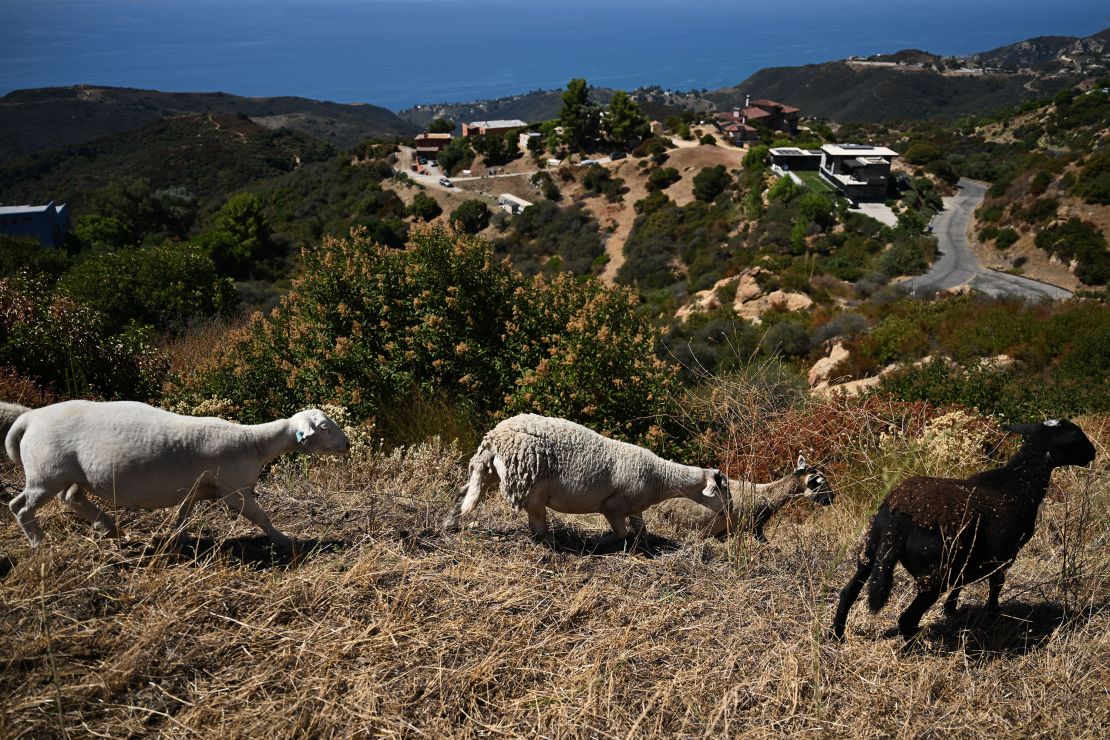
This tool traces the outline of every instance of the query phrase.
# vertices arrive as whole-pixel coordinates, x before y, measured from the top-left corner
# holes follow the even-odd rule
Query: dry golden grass
[[[157,554],[171,512],[122,512],[123,542],[92,539],[88,527],[53,504],[42,511],[48,544],[33,554],[10,517],[0,530],[0,737],[170,735],[174,736],[666,736],[811,734],[842,736],[1103,736],[1110,721],[1110,565],[1110,475],[1105,458],[1110,424],[1085,422],[1101,449],[1096,470],[1058,471],[1038,529],[1009,575],[999,620],[979,621],[984,588],[969,588],[958,617],[949,624],[936,608],[927,615],[924,652],[902,657],[899,639],[883,637],[912,594],[900,570],[892,605],[874,618],[857,604],[841,646],[822,639],[839,589],[849,576],[855,543],[883,484],[878,476],[844,471],[834,483],[843,494],[832,507],[772,524],[769,544],[702,542],[660,529],[644,553],[590,553],[604,526],[600,517],[560,517],[554,546],[531,542],[523,516],[512,513],[495,494],[477,511],[476,526],[452,536],[434,530],[463,474],[464,455],[432,442],[402,454],[377,452],[356,463],[283,461],[265,481],[260,502],[305,551],[293,563],[274,559],[258,530],[213,505],[198,507],[191,543],[178,554]]]

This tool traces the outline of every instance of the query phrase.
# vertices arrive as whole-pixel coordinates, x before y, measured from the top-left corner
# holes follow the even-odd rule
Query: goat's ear
[[[1038,425],[1034,424],[1021,423],[1004,425],[1003,429],[1007,431],[1025,436],[1032,434],[1037,430]]]
[[[802,472],[806,470],[808,466],[806,460],[802,454],[799,454],[796,464],[795,472]]]

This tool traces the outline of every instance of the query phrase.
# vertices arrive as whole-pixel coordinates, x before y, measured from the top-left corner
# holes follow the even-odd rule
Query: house
[[[759,127],[795,135],[797,132],[800,109],[767,99],[752,100],[749,95],[745,97],[745,105],[726,112],[720,112],[714,115],[716,126],[736,144],[759,139]]]
[[[793,147],[770,148],[769,152],[772,166],[784,171],[817,171],[823,158],[823,153],[819,150],[805,150]]]
[[[68,212],[64,204],[56,206],[52,201],[42,206],[21,205],[17,206],[0,206],[0,232],[15,236],[31,236],[37,238],[41,246],[52,247],[61,245],[69,231]]]
[[[462,124],[462,136],[466,137],[478,135],[499,134],[515,129],[524,127],[529,124],[519,119],[510,119],[508,120],[497,120],[479,121]]]
[[[429,133],[425,132],[420,134],[415,137],[415,153],[417,157],[422,157],[430,160],[434,160],[442,150],[450,143],[453,137],[451,133]]]
[[[889,148],[868,145],[850,144],[828,145],[821,146],[822,159],[819,169],[821,176],[845,195],[854,200],[885,200],[890,182],[892,160],[900,155]]]
[[[527,208],[534,204],[508,193],[504,193],[498,196],[498,205],[507,212],[514,215],[520,213]]]
[[[538,132],[526,132],[520,134],[518,138],[518,144],[520,151],[526,154],[529,152],[529,145],[534,140],[540,140],[542,144],[542,134]]]

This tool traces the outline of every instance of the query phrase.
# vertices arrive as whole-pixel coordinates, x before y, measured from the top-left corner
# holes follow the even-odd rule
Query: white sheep
[[[685,465],[664,460],[644,448],[604,437],[585,427],[563,419],[524,414],[503,421],[486,434],[469,464],[469,481],[460,488],[455,506],[443,523],[445,528],[456,528],[460,517],[473,511],[483,494],[499,480],[503,494],[514,508],[526,510],[532,534],[538,539],[547,536],[547,509],[576,514],[600,513],[606,517],[617,539],[629,539],[630,533],[636,536],[645,532],[642,511],[668,498],[684,496],[720,512],[730,506],[727,478],[718,470]]]
[[[657,511],[675,527],[682,530],[692,530],[708,536],[723,537],[731,533],[750,532],[758,541],[765,542],[764,527],[771,517],[791,501],[804,499],[823,506],[831,504],[835,497],[835,493],[822,472],[808,464],[800,454],[794,469],[784,477],[768,483],[756,483],[729,479],[731,503],[729,512],[714,512],[685,499],[673,499],[660,505]]]
[[[18,417],[4,441],[9,458],[23,467],[27,486],[9,505],[32,546],[38,546],[45,536],[35,517],[36,510],[56,494],[69,509],[93,524],[95,530],[115,536],[115,522],[87,498],[86,491],[107,502],[150,509],[178,506],[177,529],[184,525],[195,501],[218,499],[263,529],[277,548],[290,549],[291,540],[274,528],[254,498],[254,487],[264,465],[282,454],[295,451],[317,454],[343,454],[350,443],[340,427],[319,410],[311,409],[282,420],[256,425],[240,425],[219,418],[183,416],[137,402],[96,402],[76,399],[33,410]]]
[[[31,409],[22,405],[4,402],[0,402],[0,439],[4,439],[17,418]]]

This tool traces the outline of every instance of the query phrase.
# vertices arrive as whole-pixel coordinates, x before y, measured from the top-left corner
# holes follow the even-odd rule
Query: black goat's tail
[[[907,521],[893,512],[878,544],[873,571],[868,586],[868,608],[873,613],[880,611],[886,604],[892,590],[894,569],[901,557],[908,534]]]

